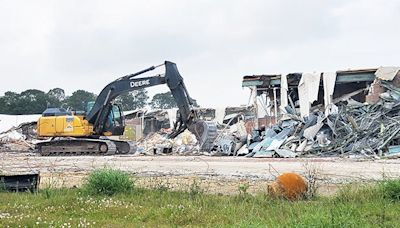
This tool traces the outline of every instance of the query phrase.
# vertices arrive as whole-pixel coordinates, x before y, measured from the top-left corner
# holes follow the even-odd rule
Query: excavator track
[[[137,146],[136,148],[136,143],[129,141],[113,140],[109,140],[112,142],[116,145],[117,149],[117,154],[133,154],[136,152]]]
[[[196,123],[191,126],[190,126],[189,130],[194,134],[198,140],[200,145],[200,149],[203,151],[211,151],[211,150],[214,146],[214,142],[217,137],[217,127],[215,122],[207,121],[197,121]]]
[[[125,154],[134,153],[136,148],[134,143],[130,142],[116,140],[102,139],[93,139],[73,138],[63,139],[59,139],[43,142],[36,144],[36,148],[38,152],[41,156],[69,156],[92,155],[99,155],[97,156],[120,154]]]

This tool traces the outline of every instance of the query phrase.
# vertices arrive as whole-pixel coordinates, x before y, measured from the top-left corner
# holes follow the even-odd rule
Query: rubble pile
[[[31,122],[27,123],[23,123],[18,126],[19,127],[14,127],[0,134],[0,151],[9,151],[20,152],[29,151],[34,149],[34,141],[36,137],[36,122]]]
[[[137,146],[137,154],[151,155],[172,154],[186,155],[193,154],[199,154],[199,146],[197,142],[196,137],[189,131],[187,130],[173,139],[168,138],[166,133],[159,132],[157,133],[151,133],[145,138],[138,141]]]
[[[321,129],[316,136],[317,144],[310,152],[314,153],[333,154],[361,154],[374,156],[379,155],[381,156],[389,145],[398,144],[400,128],[396,127],[400,122],[400,103],[390,108],[387,107],[388,102],[382,102],[381,104],[356,106],[341,106],[338,113],[334,115],[330,115],[321,122],[325,128]]]
[[[214,147],[209,151],[201,151],[200,146],[194,134],[193,134],[188,130],[186,130],[175,138],[172,139],[168,138],[168,134],[161,131],[157,133],[152,133],[137,142],[137,154],[150,155],[163,155],[167,154],[182,155],[199,155],[222,156],[237,155],[240,148],[246,144],[248,135],[246,130],[244,121],[240,121],[232,125],[226,124],[219,125],[218,135],[214,142]]]
[[[261,131],[255,131],[245,151],[248,157],[287,157],[310,156],[359,156],[375,158],[383,157],[400,157],[400,125],[400,85],[396,79],[400,77],[397,73],[396,78],[376,78],[370,87],[343,96],[339,99],[334,100],[330,107],[325,110],[317,106],[311,107],[315,110],[304,118],[297,113],[293,104],[284,108],[285,112],[278,123]],[[367,92],[366,101],[362,103],[351,98],[359,93]]]
[[[249,147],[251,153],[247,156],[262,157],[294,157],[306,155],[331,156],[342,155],[350,155],[359,154],[369,156],[381,156],[389,145],[398,144],[400,137],[400,128],[396,127],[400,122],[400,103],[390,109],[385,108],[384,104],[368,105],[339,105],[337,113],[326,116],[321,112],[312,113],[308,118],[301,119],[297,116],[291,116],[286,119],[282,120],[276,125],[271,128],[267,128],[262,134],[255,137]]]
[[[229,124],[235,119],[232,117],[231,121],[224,125],[222,125],[222,129],[218,131],[218,136],[214,142],[214,148],[210,151],[210,155],[221,156],[238,155],[239,150],[246,144],[248,135],[247,130],[246,132],[245,122],[242,120],[232,125]]]

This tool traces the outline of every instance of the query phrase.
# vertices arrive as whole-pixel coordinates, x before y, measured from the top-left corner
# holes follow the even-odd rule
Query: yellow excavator
[[[115,98],[124,93],[144,88],[163,84],[167,84],[178,106],[179,112],[172,132],[168,137],[173,138],[187,129],[195,135],[199,143],[202,150],[210,150],[217,135],[217,128],[215,123],[198,119],[195,109],[193,107],[193,100],[189,95],[182,78],[175,63],[167,61],[157,66],[153,66],[133,74],[127,75],[117,79],[105,86],[98,96],[95,102],[88,107],[86,111],[76,112],[71,112],[62,108],[47,108],[37,122],[37,132],[39,137],[50,137],[50,140],[37,143],[36,146],[37,151],[43,156],[86,155],[105,155],[134,153],[136,149],[134,142],[111,139],[107,136],[118,136],[123,134],[125,127],[124,117],[120,106],[114,103]],[[138,77],[139,75],[153,70],[161,66],[165,66],[165,74],[148,77]]]

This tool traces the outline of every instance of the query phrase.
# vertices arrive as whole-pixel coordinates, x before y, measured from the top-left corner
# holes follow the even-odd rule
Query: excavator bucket
[[[188,125],[183,124],[181,120],[178,117],[177,122],[176,122],[172,132],[168,135],[168,138],[174,138],[176,137],[187,129],[192,133],[194,134],[200,146],[201,151],[209,151],[213,148],[215,139],[217,138],[217,128],[216,123],[209,121],[197,120],[193,122]]]
[[[188,129],[195,135],[200,145],[200,149],[203,151],[209,151],[213,148],[215,139],[216,139],[217,135],[217,127],[215,122],[199,120],[190,125]]]

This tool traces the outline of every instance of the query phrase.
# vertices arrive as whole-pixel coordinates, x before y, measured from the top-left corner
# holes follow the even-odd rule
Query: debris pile
[[[232,155],[238,155],[240,149],[246,144],[248,135],[247,130],[246,132],[245,122],[242,120],[232,125],[230,125],[233,119],[232,117],[231,121],[224,125],[220,125],[224,128],[218,131],[218,135],[214,143],[214,147],[209,154],[214,155],[219,155],[219,156],[223,155],[227,156]]]
[[[28,123],[21,123],[18,127],[14,127],[0,134],[0,151],[5,151],[20,152],[29,151],[34,149],[34,143],[36,136],[36,122],[30,122]]]
[[[199,146],[196,139],[195,135],[190,132],[191,131],[186,130],[175,138],[173,139],[168,138],[166,133],[161,132],[155,133],[151,133],[145,138],[137,142],[137,154],[151,155],[174,154],[184,155],[195,154],[199,154]]]
[[[302,156],[359,156],[375,158],[382,157],[400,157],[400,151],[400,118],[400,74],[398,70],[390,72],[390,77],[386,74],[375,73],[376,77],[372,84],[363,89],[359,89],[343,95],[336,99],[326,108],[317,104],[311,107],[312,112],[305,116],[299,113],[290,97],[290,105],[284,107],[284,112],[278,123],[261,131],[254,131],[245,151],[248,157],[283,157],[288,158]],[[361,94],[365,91],[364,102],[356,101],[353,97]]]
[[[186,130],[175,138],[171,139],[167,137],[169,135],[165,132],[161,131],[157,133],[152,133],[137,143],[137,154],[152,155],[170,154],[181,155],[201,155],[222,156],[237,155],[239,151],[246,143],[248,135],[246,130],[244,121],[240,121],[233,125],[223,124],[218,126],[218,135],[214,142],[214,146],[208,151],[201,151],[197,140],[194,134],[193,134],[188,130]]]
[[[356,105],[343,104],[338,106],[338,112],[327,116],[320,112],[313,113],[307,118],[302,119],[297,116],[291,116],[286,119],[282,120],[276,125],[271,128],[267,128],[260,136],[256,135],[249,147],[252,153],[248,156],[261,157],[295,157],[310,154],[322,156],[363,154],[361,155],[372,156],[382,155],[388,145],[398,145],[400,136],[400,128],[396,127],[400,122],[400,103],[390,109],[386,108],[384,103],[373,105],[361,104],[360,106]]]

